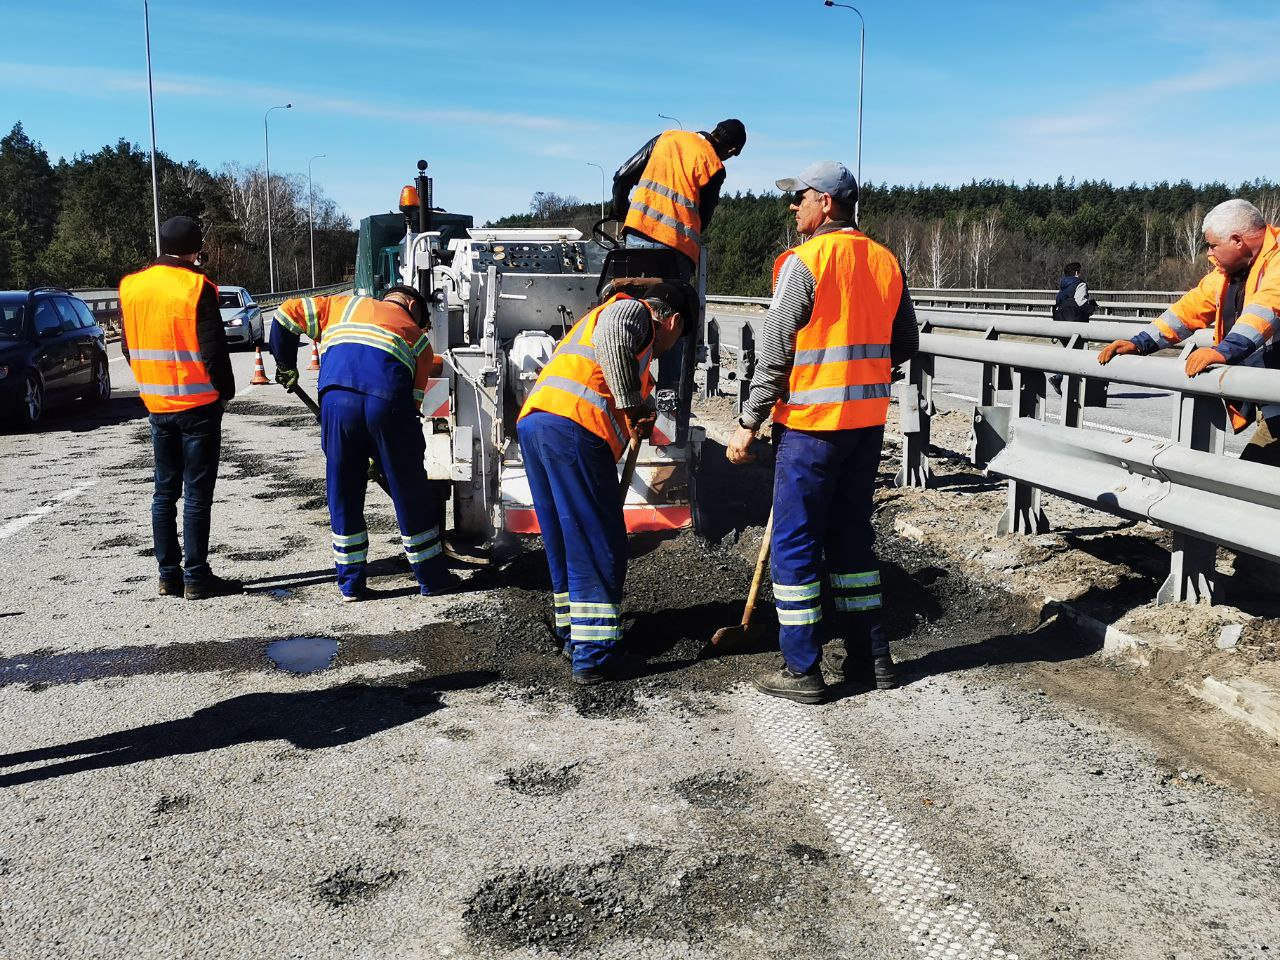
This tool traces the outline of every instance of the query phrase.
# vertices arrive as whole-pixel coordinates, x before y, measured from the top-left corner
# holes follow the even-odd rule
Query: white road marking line
[[[1128,435],[1157,442],[1170,442],[1170,438],[1106,424],[1090,421],[1084,421],[1085,426],[1122,435]],[[939,391],[942,395],[976,404],[980,402],[979,398],[943,391]],[[1053,420],[1060,420],[1060,415],[1049,413],[1049,418]]]
[[[19,532],[39,519],[55,510],[59,505],[76,497],[95,484],[97,480],[89,480],[78,486],[58,494],[44,504],[29,513],[9,521],[0,527],[0,540],[5,539]]]
[[[740,696],[748,702],[754,725],[774,752],[787,776],[812,793],[812,806],[837,845],[848,856],[872,895],[892,914],[899,932],[925,960],[1018,960],[1018,955],[995,946],[1000,939],[972,902],[963,902],[956,885],[941,878],[941,868],[890,812],[882,798],[859,775],[840,760],[835,749],[818,724],[805,716],[806,707],[741,688]]]

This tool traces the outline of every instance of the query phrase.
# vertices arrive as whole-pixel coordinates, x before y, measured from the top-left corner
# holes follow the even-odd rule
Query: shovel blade
[[[739,651],[754,648],[759,644],[762,633],[761,627],[756,624],[744,625],[741,624],[718,629],[711,639],[711,645],[715,652],[720,654]]]

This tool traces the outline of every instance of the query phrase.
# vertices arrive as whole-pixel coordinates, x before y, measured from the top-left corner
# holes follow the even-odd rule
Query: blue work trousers
[[[627,540],[616,462],[609,443],[569,419],[545,412],[534,412],[520,419],[517,430],[520,448],[545,548],[554,595],[556,634],[570,645],[575,670],[599,666],[606,661],[622,637],[621,608],[627,556]]]
[[[194,582],[207,578],[211,572],[207,561],[213,497],[220,457],[222,406],[215,402],[177,413],[151,414],[149,418],[155,462],[152,525],[154,548],[161,580]],[[183,501],[183,529],[180,547],[176,522],[176,502],[180,495]]]
[[[850,657],[888,654],[888,646],[880,626],[881,590],[880,572],[874,548],[875,532],[871,521],[874,485],[882,446],[884,426],[836,431],[804,431],[784,428],[777,451],[773,505],[772,576],[781,650],[789,668],[807,674],[818,667],[824,638],[844,640]],[[824,592],[835,623],[830,631],[824,631]]]
[[[381,467],[389,487],[405,552],[424,595],[438,589],[445,575],[437,504],[427,480],[424,464],[425,441],[419,421],[408,398],[392,401],[344,388],[330,387],[320,395],[322,447],[326,455],[326,479],[337,580],[341,593],[352,597],[364,591],[370,538],[363,513],[370,458]]]

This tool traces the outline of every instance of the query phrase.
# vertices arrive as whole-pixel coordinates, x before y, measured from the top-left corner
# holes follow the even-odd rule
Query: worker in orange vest
[[[122,350],[128,360],[149,418],[155,461],[152,531],[161,595],[199,599],[241,592],[242,583],[212,574],[208,561],[212,499],[219,466],[223,411],[236,393],[216,288],[196,263],[204,245],[199,223],[190,217],[171,217],[159,227],[160,256],[149,267],[125,277],[120,283],[120,302],[123,321]],[[183,501],[183,532],[180,546],[176,521],[176,503],[180,495]]]
[[[681,335],[694,293],[685,285],[660,283],[646,291],[642,300],[618,294],[586,314],[569,330],[540,374],[519,415],[516,431],[550,570],[555,608],[555,632],[573,666],[572,681],[586,685],[623,678],[637,671],[639,663],[615,651],[622,634],[621,605],[627,555],[626,533],[617,464],[631,438],[647,439],[656,421],[656,411],[647,401],[653,390],[650,362],[671,348]]]
[[[1215,365],[1276,366],[1273,340],[1280,331],[1280,226],[1268,224],[1259,209],[1245,199],[1230,199],[1214,207],[1204,218],[1203,231],[1213,269],[1194,287],[1133,338],[1113,341],[1098,354],[1099,364],[1107,364],[1118,354],[1145,354],[1176,345],[1195,331],[1213,326],[1215,346],[1195,349],[1186,360],[1185,372],[1191,378]],[[1256,420],[1258,425],[1240,459],[1280,467],[1280,404],[1267,404],[1260,407],[1250,403],[1240,408],[1230,405],[1233,426],[1238,433]]]
[[[774,296],[757,342],[756,370],[739,423],[727,447],[727,459],[738,464],[752,458],[748,445],[772,412],[777,456],[773,502],[772,575],[784,668],[756,680],[763,693],[806,703],[821,702],[829,693],[823,674],[823,595],[828,593],[835,618],[828,669],[836,681],[873,682],[881,689],[896,685],[892,659],[881,626],[882,584],[873,542],[872,500],[890,397],[892,366],[910,358],[919,346],[914,309],[895,256],[861,232],[853,220],[858,191],[856,180],[843,164],[823,160],[776,184],[791,196],[798,232],[809,239],[779,256],[774,267]]]
[[[697,133],[671,129],[654,137],[616,170],[613,183],[613,218],[624,223],[624,246],[645,248],[664,247],[676,251],[678,273],[684,280],[692,277],[700,257],[704,233],[711,220],[725,176],[724,161],[741,153],[747,139],[744,125],[737,119],[722,120],[713,131]]]
[[[291,299],[281,303],[271,330],[270,348],[277,364],[276,379],[289,390],[296,386],[299,337],[304,334],[319,345],[321,365],[318,385],[323,449],[326,456],[326,485],[337,583],[344,602],[368,598],[366,569],[370,542],[363,509],[371,459],[385,474],[406,554],[423,596],[443,593],[455,585],[443,562],[441,519],[424,468],[425,442],[419,415],[434,356],[427,337],[429,306],[422,294],[411,286],[397,285],[386,291],[382,300],[350,295]]]

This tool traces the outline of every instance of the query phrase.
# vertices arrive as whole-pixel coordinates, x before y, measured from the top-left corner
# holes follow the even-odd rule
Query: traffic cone
[[[310,361],[306,369],[308,371],[319,371],[320,367],[320,357],[317,343],[313,341],[313,348]]]
[[[267,385],[271,382],[266,377],[262,354],[260,346],[255,346],[255,360],[253,374],[250,385]]]

